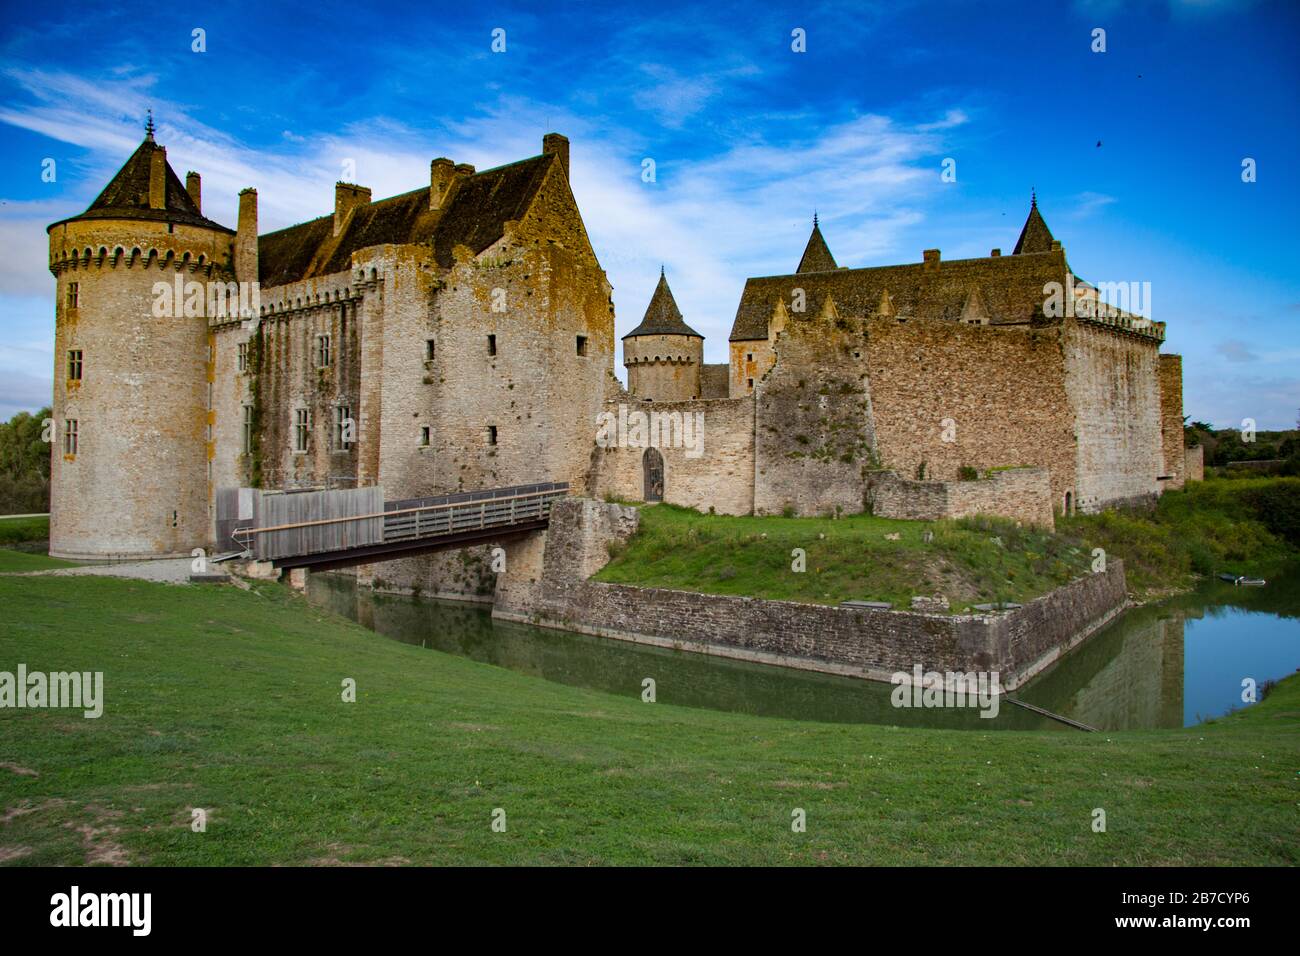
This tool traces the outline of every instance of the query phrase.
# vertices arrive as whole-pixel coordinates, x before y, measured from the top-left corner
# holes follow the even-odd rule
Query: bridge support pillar
[[[292,568],[289,570],[288,581],[291,587],[300,592],[305,592],[307,585],[309,570],[308,568]]]

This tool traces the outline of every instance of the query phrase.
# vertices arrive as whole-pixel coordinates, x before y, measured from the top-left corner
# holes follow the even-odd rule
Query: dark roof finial
[[[1036,188],[1031,186],[1031,208],[1036,208]]]
[[[661,278],[665,278],[665,268],[663,264],[661,262]]]
[[[151,108],[147,110],[146,135],[146,139],[151,142],[153,142],[155,129]]]
[[[818,227],[818,214],[816,210],[814,212],[814,227]]]

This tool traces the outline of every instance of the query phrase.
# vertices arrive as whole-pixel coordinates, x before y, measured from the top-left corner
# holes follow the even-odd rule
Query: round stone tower
[[[209,541],[209,345],[207,312],[212,284],[230,282],[233,231],[201,215],[199,174],[190,173],[184,186],[167,163],[165,149],[154,141],[152,120],[144,140],[85,213],[49,226],[50,268],[57,281],[52,449],[50,554],[63,557],[158,556],[182,554]]]
[[[703,357],[703,337],[686,325],[661,268],[661,276],[641,324],[623,337],[624,363],[628,371],[628,389],[634,397],[657,402],[679,402],[700,398]]]

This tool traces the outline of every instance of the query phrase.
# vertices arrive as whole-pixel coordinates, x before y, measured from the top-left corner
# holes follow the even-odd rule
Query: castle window
[[[68,362],[67,377],[69,381],[81,382],[82,376],[83,355],[82,350],[68,350]]]
[[[753,353],[748,353],[746,356],[746,361],[748,362],[752,362],[753,360]]]
[[[754,385],[754,380],[750,377],[747,381],[747,387],[752,390]]]
[[[431,426],[421,426],[420,433],[420,447],[428,447],[431,442]]]
[[[329,334],[321,334],[316,336],[316,366],[322,368],[330,365],[331,355],[331,343]]]
[[[63,451],[65,455],[75,456],[78,451],[78,420],[66,418],[63,437]]]
[[[248,370],[249,343],[246,342],[237,344],[237,370],[242,373]]]
[[[588,353],[588,337],[583,335],[578,335],[576,338],[576,354],[579,356],[586,356]]]
[[[489,356],[497,356],[497,347],[495,334],[490,334],[487,336],[488,344],[488,352]]]
[[[79,307],[79,283],[75,282],[69,282],[67,289],[67,304],[68,308],[75,309]]]
[[[305,453],[308,449],[310,428],[309,409],[296,409],[295,414],[294,447],[295,453]]]
[[[434,362],[436,354],[436,341],[433,339],[427,339],[425,343],[425,348],[424,361],[427,363]]]
[[[352,419],[350,406],[344,405],[334,406],[334,427],[333,434],[335,451],[347,451],[353,443],[355,425]]]
[[[251,454],[253,450],[254,424],[254,406],[246,404],[242,406],[243,411],[242,434],[243,439],[242,446],[244,454]]]
[[[495,446],[498,442],[498,431],[497,426],[491,425],[487,427],[488,441],[488,445]]]

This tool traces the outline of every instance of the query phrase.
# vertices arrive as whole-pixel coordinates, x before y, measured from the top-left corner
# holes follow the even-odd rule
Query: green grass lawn
[[[34,571],[79,566],[74,562],[52,558],[45,554],[31,553],[0,549],[0,573]]]
[[[905,609],[913,595],[946,594],[954,609],[994,601],[1026,601],[1087,572],[1091,558],[1076,542],[995,519],[928,522],[895,520],[861,514],[833,519],[707,515],[669,504],[642,508],[640,530],[594,578],[599,581],[835,605],[847,599],[885,600]],[[803,548],[807,556],[804,572],[792,569],[794,548]],[[932,542],[922,540],[926,531],[934,533]]]
[[[18,518],[14,517],[0,516],[0,547],[26,542],[44,540],[49,538],[49,516],[31,518],[27,517]]]
[[[631,864],[760,863],[1001,864],[1294,864],[1300,860],[1296,820],[1300,682],[1289,678],[1259,705],[1191,731],[1111,733],[935,731],[790,721],[684,708],[573,688],[389,640],[308,605],[283,587],[178,587],[109,578],[0,577],[0,671],[103,670],[106,713],[96,721],[69,710],[0,710],[0,859],[13,864],[304,864],[338,862]],[[192,807],[208,809],[207,833],[190,832]],[[339,699],[343,678],[356,679],[357,703]],[[795,807],[807,812],[807,833],[790,832]],[[1107,811],[1107,833],[1091,830],[1093,808]],[[507,832],[492,832],[491,813],[506,810]],[[672,687],[659,685],[659,701],[672,700]]]

